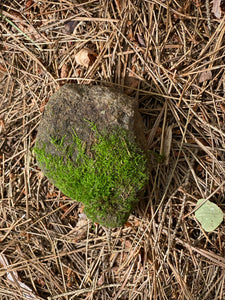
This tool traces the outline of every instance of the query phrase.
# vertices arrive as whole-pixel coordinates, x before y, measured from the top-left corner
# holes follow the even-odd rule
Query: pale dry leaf
[[[131,249],[132,247],[132,242],[130,240],[126,240],[125,243],[125,248],[127,249]]]
[[[221,17],[221,9],[220,4],[221,6],[221,0],[213,0],[213,4],[212,11],[214,14],[216,18],[220,19]]]
[[[38,299],[33,293],[32,289],[30,288],[25,284],[19,280],[19,277],[17,272],[16,271],[12,271],[10,272],[6,272],[7,278],[13,285],[18,286],[21,288],[24,298],[25,299],[36,300]],[[9,263],[5,255],[4,254],[0,254],[0,263],[1,267],[6,268],[6,270],[9,265]]]
[[[196,218],[201,224],[204,230],[208,232],[214,231],[222,222],[223,220],[224,214],[220,207],[216,204],[208,200],[205,203],[205,199],[200,199],[199,201],[198,199],[197,205],[196,207],[202,204],[195,212],[195,216]]]
[[[146,44],[142,35],[138,33],[137,34],[137,38],[139,43],[142,47],[146,48]]]
[[[165,156],[165,165],[168,165],[169,161],[171,147],[172,141],[172,130],[174,126],[173,124],[169,126],[168,126],[165,131],[165,136],[163,146],[163,153]]]
[[[105,278],[104,273],[102,273],[102,274],[98,280],[97,284],[99,285],[97,286],[102,286],[104,282],[104,276]]]
[[[0,119],[0,135],[4,130],[5,132],[5,123],[3,119]]]
[[[88,220],[85,214],[79,214],[79,218],[80,217],[74,229],[73,230],[74,234],[73,237],[73,241],[77,242],[85,238],[87,234],[88,224]]]
[[[212,79],[212,74],[211,70],[206,70],[202,72],[201,73],[199,77],[199,83],[202,83],[211,79]]]
[[[80,50],[75,56],[76,63],[80,65],[85,66],[87,68],[93,64],[96,59],[97,55],[93,50],[87,48],[83,48],[85,49]]]

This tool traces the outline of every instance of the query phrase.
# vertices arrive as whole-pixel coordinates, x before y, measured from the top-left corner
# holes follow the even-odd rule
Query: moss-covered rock
[[[140,117],[137,111],[135,100],[109,88],[97,86],[73,85],[66,85],[51,97],[47,105],[38,130],[35,149],[38,164],[48,178],[53,183],[65,194],[75,200],[84,203],[87,216],[94,221],[108,227],[118,227],[124,225],[137,202],[137,194],[143,187],[147,179],[147,161],[141,146],[143,140]]]

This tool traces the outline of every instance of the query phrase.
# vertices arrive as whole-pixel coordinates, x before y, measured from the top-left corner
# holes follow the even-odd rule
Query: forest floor
[[[176,300],[193,299],[206,300],[225,299],[225,226],[223,221],[215,230],[207,232],[195,216],[195,209],[199,199],[206,199],[216,203],[224,212],[225,172],[225,29],[224,1],[116,0],[83,1],[69,0],[2,0],[0,6],[0,178],[0,275],[0,299],[122,299],[161,299]],[[38,167],[32,150],[41,116],[50,97],[59,87],[68,82],[92,85],[105,85],[115,87],[139,101],[139,110],[144,120],[146,144],[152,156],[151,168],[148,185],[144,196],[124,227],[112,229],[110,240],[107,231],[101,226],[81,218],[82,206],[64,195],[47,180]]]

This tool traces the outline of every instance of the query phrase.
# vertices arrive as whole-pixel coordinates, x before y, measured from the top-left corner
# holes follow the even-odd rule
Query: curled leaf
[[[141,34],[137,33],[137,38],[139,43],[142,47],[146,48],[146,44],[144,38]]]
[[[205,203],[196,210],[195,215],[196,219],[200,222],[204,230],[208,232],[215,230],[221,223],[223,220],[223,216],[224,216],[223,212],[216,204],[209,201],[206,201]],[[204,200],[205,199],[200,199],[199,201],[198,199],[197,206],[199,206]]]
[[[5,128],[5,123],[4,119],[0,119],[0,135],[4,130],[5,132],[6,126]]]
[[[77,63],[78,64],[84,66],[87,68],[93,64],[96,59],[97,55],[95,52],[90,49],[86,48],[85,48],[81,50],[75,55],[75,59]]]
[[[29,287],[24,283],[20,281],[18,274],[16,271],[8,271],[7,273],[6,271],[7,280],[14,286],[22,291],[24,299],[37,300],[37,298],[34,294],[31,288]],[[7,257],[4,254],[0,254],[0,265],[1,267],[6,269],[10,267]]]
[[[211,70],[207,70],[202,72],[201,73],[199,77],[199,83],[205,82],[206,81],[212,79],[212,74]]]
[[[165,157],[165,165],[168,165],[169,161],[171,148],[172,140],[172,130],[174,126],[173,124],[171,125],[166,128],[164,141],[163,146],[163,153]]]
[[[221,17],[221,10],[220,3],[221,5],[221,0],[213,0],[213,4],[212,11],[214,14],[216,18],[220,19]]]
[[[77,223],[74,229],[72,230],[73,234],[73,235],[70,236],[72,237],[74,242],[77,242],[83,239],[87,236],[88,224],[88,220],[85,214],[81,213],[80,215],[79,213],[79,218]]]

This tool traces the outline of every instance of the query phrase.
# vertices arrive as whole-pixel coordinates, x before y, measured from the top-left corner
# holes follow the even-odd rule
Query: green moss
[[[118,227],[123,225],[126,221],[137,202],[137,192],[142,189],[148,177],[147,163],[144,155],[131,138],[127,131],[123,130],[116,130],[109,135],[105,133],[100,134],[94,126],[95,136],[94,143],[87,149],[86,145],[74,132],[72,141],[69,147],[65,148],[63,144],[64,137],[60,140],[52,139],[51,142],[61,155],[52,155],[46,152],[46,145],[41,145],[37,142],[34,150],[40,167],[45,170],[45,174],[64,194],[77,201],[82,202],[85,206],[85,212],[90,219],[107,227]],[[76,149],[76,161],[72,161],[72,155]]]

